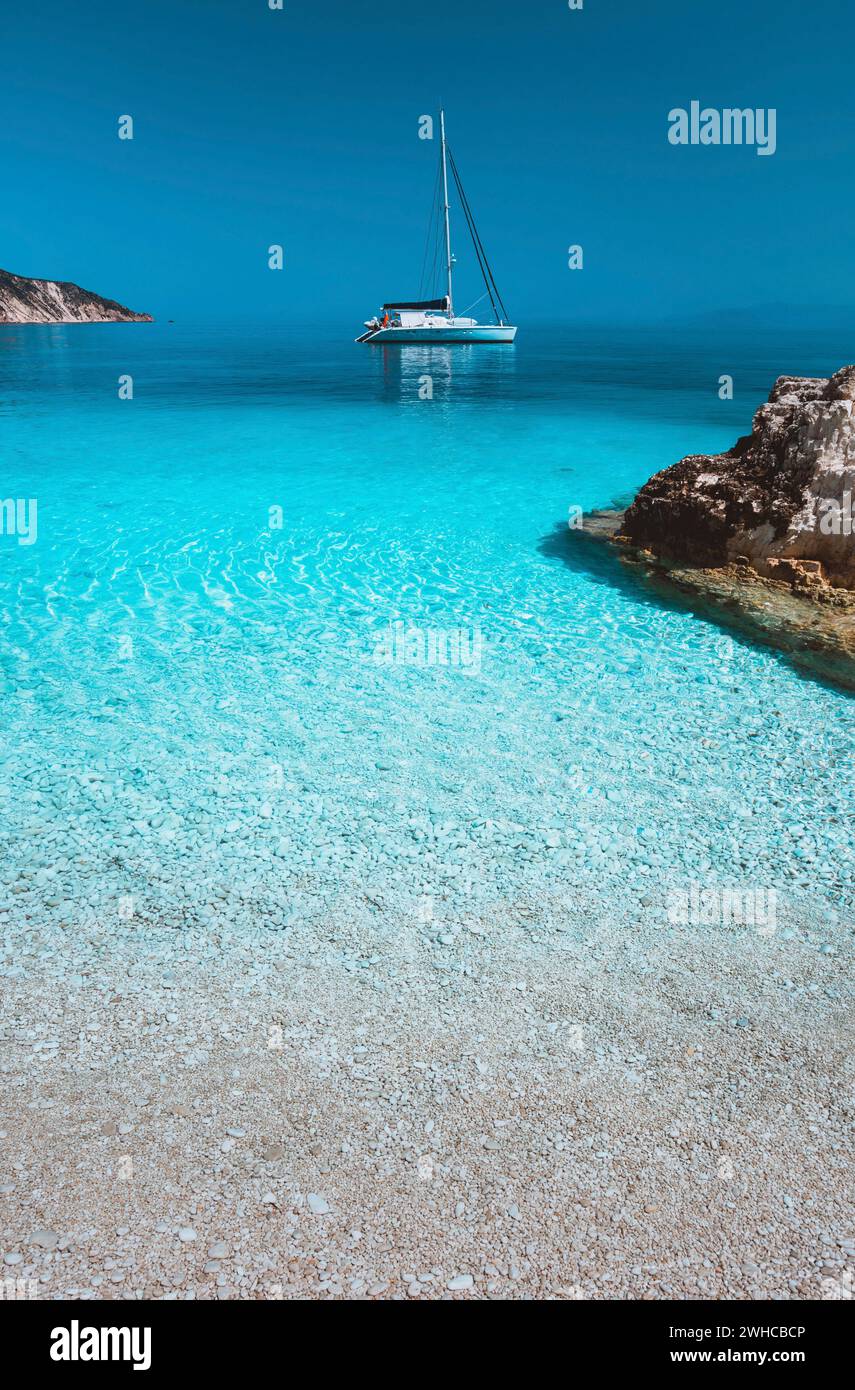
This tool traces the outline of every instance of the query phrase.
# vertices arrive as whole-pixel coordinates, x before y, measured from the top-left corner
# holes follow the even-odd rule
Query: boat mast
[[[440,110],[441,140],[441,154],[443,185],[447,274],[448,317],[453,319],[452,282],[452,266],[453,262],[451,250],[450,237],[449,204],[446,159],[446,145],[444,115],[444,110]]]

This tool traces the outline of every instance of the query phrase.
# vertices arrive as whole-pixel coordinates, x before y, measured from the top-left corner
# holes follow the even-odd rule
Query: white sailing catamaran
[[[444,225],[444,255],[447,291],[442,298],[384,303],[381,314],[365,322],[366,331],[355,340],[359,343],[383,344],[440,343],[512,343],[518,329],[507,322],[507,313],[497,287],[460,180],[454,159],[446,143],[444,111],[440,111],[441,150],[435,210],[438,232],[441,221]],[[490,297],[495,323],[480,324],[475,318],[456,316],[453,308],[452,273],[455,260],[451,248],[448,170],[449,164],[486,288],[483,298]],[[424,283],[434,218],[432,214],[422,273]],[[436,271],[440,242],[437,235],[432,273]]]

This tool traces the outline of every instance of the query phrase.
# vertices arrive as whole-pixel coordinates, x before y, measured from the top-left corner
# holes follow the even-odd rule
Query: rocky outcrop
[[[0,269],[0,323],[153,322],[151,315],[136,313],[115,302],[83,289],[74,283],[26,278]]]
[[[855,538],[853,534],[853,496],[855,492],[855,366],[846,366],[829,378],[779,377],[767,402],[755,413],[752,435],[741,438],[727,454],[689,456],[653,477],[640,491],[624,517],[618,536],[672,560],[705,566],[748,563],[760,574],[808,591],[832,585],[855,589]]]

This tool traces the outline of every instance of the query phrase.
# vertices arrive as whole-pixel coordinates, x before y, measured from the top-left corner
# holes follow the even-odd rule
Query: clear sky
[[[855,306],[854,15],[851,0],[587,0],[580,12],[557,0],[289,0],[272,12],[267,0],[43,0],[6,11],[0,110],[0,266],[20,274],[71,280],[163,319],[266,319],[320,313],[359,323],[384,299],[416,294],[438,146],[418,139],[418,117],[446,105],[450,140],[504,299],[518,322],[545,317],[610,322],[736,312],[767,314],[790,304],[817,321]],[[777,109],[777,152],[764,158],[748,147],[675,147],[668,142],[668,111],[696,100],[704,106]],[[480,291],[464,264],[464,227],[459,219],[460,308]],[[267,246],[284,245],[285,270],[267,269]],[[570,243],[584,247],[584,271],[566,268]],[[134,116],[134,141],[118,140],[118,117]]]

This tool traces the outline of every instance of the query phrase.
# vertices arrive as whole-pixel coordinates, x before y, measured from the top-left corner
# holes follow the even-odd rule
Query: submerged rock
[[[715,621],[729,631],[782,652],[797,669],[850,690],[855,690],[855,595],[849,590],[831,588],[823,579],[817,586],[789,582],[774,565],[767,579],[746,562],[703,565],[673,558],[673,553],[630,542],[623,529],[627,513],[616,511],[600,511],[585,515],[584,529],[567,533],[579,541],[618,544],[623,565],[637,574],[640,583],[665,603],[684,602],[699,616]]]
[[[152,316],[134,312],[118,303],[86,290],[73,283],[22,277],[0,269],[0,323],[121,322],[152,322]]]
[[[716,456],[692,455],[655,475],[640,491],[623,517],[618,536],[674,560],[707,566],[747,562],[760,574],[808,590],[819,590],[826,584],[855,589],[855,550],[852,501],[855,490],[855,366],[844,367],[828,379],[780,376],[767,401],[755,414],[752,434],[739,439],[732,449]]]

